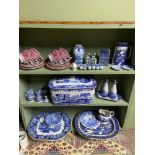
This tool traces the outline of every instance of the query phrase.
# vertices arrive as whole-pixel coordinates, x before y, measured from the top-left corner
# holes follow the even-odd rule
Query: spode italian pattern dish
[[[87,104],[92,103],[94,97],[96,85],[97,85],[96,81],[93,78],[85,76],[65,76],[61,77],[56,77],[49,81],[48,85],[50,89],[51,94],[51,98],[54,104]]]
[[[43,112],[33,117],[29,123],[28,128],[27,128],[29,136],[33,139],[37,140],[41,140],[54,141],[62,138],[67,135],[67,134],[70,130],[71,120],[69,116],[66,113],[62,112]]]

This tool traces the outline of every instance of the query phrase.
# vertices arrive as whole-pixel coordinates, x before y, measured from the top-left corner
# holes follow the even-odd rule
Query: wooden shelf
[[[111,65],[110,65],[106,67],[102,70],[80,70],[78,69],[77,71],[73,71],[72,69],[61,70],[59,71],[55,71],[44,68],[44,67],[39,69],[33,70],[19,70],[19,74],[22,75],[60,75],[65,74],[63,75],[68,74],[80,74],[78,75],[83,74],[88,75],[88,74],[92,75],[90,74],[94,75],[93,74],[95,75],[96,74],[100,75],[99,74],[103,75],[101,74],[135,74],[135,71],[134,70],[130,71],[124,70],[118,71],[114,71],[116,70],[111,69]]]
[[[46,103],[41,103],[33,102],[33,103],[26,101],[24,97],[22,98],[20,98],[20,102],[23,107],[55,107],[60,106],[58,107],[64,106],[62,107],[67,106],[88,106],[86,107],[93,106],[128,106],[128,103],[124,100],[122,99],[116,102],[105,100],[100,99],[96,97],[95,98],[93,103],[92,104],[80,105],[82,104],[78,105],[55,105],[50,102]]]
[[[116,23],[112,24],[108,23],[110,24],[86,24],[88,25],[84,24],[86,25],[82,24],[64,24],[66,25],[62,24],[38,24],[36,23],[34,24],[25,23],[23,24],[18,25],[21,27],[19,28],[46,28],[61,29],[117,29],[115,28],[120,29],[125,28],[129,29],[133,29],[135,28],[135,24],[122,24]]]

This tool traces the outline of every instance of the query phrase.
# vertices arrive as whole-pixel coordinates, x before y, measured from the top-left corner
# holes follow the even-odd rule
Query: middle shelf
[[[46,103],[39,103],[35,102],[31,103],[25,100],[24,96],[20,98],[20,102],[23,107],[49,107],[64,106],[62,107],[67,106],[128,106],[128,103],[124,100],[122,99],[116,102],[105,100],[100,99],[96,97],[95,98],[92,104],[86,104],[80,105],[82,104],[76,105],[78,104],[74,105],[55,105],[50,102]]]

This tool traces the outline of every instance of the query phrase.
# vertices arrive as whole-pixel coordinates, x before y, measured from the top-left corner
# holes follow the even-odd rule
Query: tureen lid
[[[48,84],[49,88],[54,89],[78,89],[91,88],[95,88],[97,84],[96,82],[97,81],[93,79],[93,78],[85,76],[68,76],[64,77],[58,77],[51,80],[50,80]]]

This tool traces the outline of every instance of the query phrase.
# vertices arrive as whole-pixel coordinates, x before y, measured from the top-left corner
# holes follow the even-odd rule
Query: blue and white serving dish
[[[68,132],[70,131],[71,121],[70,117],[65,113],[63,112],[43,112],[33,117],[29,123],[28,128],[28,133],[31,138],[36,140],[40,140],[45,141],[43,140],[50,141],[55,141],[62,138],[67,135]]]
[[[78,133],[82,136],[89,139],[104,139],[111,138],[115,136],[116,136],[120,129],[120,127],[119,123],[117,119],[114,115],[114,112],[110,112],[109,110],[108,115],[104,115],[102,112],[101,114],[99,109],[99,112],[95,111],[86,111],[78,113],[78,114],[75,118],[75,127]]]
[[[48,85],[50,89],[52,102],[55,104],[63,105],[66,104],[71,104],[69,105],[76,104],[88,104],[92,103],[94,97],[95,91],[96,85],[97,87],[97,82],[93,78],[85,76],[68,76],[64,77],[58,77],[53,79],[49,81]]]
[[[117,93],[114,98],[113,95],[109,93],[108,96],[105,96],[103,92],[101,91],[97,91],[99,92],[96,92],[97,97],[101,99],[112,101],[117,101],[123,98],[119,95]]]

